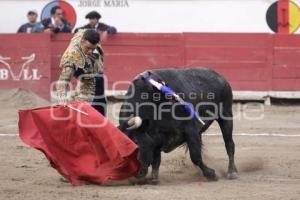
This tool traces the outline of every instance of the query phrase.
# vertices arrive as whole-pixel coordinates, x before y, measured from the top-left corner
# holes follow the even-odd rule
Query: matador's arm
[[[62,70],[59,78],[57,82],[56,83],[56,90],[58,99],[58,103],[60,104],[64,104],[64,106],[67,102],[67,89],[73,76],[75,72],[75,70],[73,66],[66,65],[68,66],[62,66]]]

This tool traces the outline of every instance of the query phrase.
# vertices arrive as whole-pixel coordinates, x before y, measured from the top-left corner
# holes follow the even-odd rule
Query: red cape
[[[138,147],[123,133],[97,111],[88,104],[81,102],[74,102],[68,105],[83,111],[89,115],[84,114],[67,107],[48,107],[30,110],[23,110],[19,111],[19,133],[20,137],[24,143],[43,152],[52,165],[57,171],[74,185],[80,185],[89,182],[100,184],[110,180],[118,180],[125,179],[134,175],[140,170],[140,164],[137,158]]]

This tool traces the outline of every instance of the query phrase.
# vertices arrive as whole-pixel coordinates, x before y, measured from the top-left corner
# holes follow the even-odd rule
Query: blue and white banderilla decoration
[[[188,103],[187,103],[178,95],[170,88],[165,85],[162,84],[158,82],[151,78],[151,76],[149,72],[147,76],[143,75],[144,80],[148,81],[149,83],[160,91],[165,94],[170,95],[175,98],[176,101],[180,103],[184,107],[185,111],[191,115],[198,120],[201,124],[205,125],[204,121],[202,120],[201,119],[198,113],[198,112],[193,109],[193,106]]]

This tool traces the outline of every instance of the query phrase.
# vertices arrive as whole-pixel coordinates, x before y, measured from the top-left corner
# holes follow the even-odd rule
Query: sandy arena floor
[[[239,178],[235,180],[226,180],[227,158],[222,137],[214,134],[220,134],[220,130],[214,123],[204,137],[204,158],[208,165],[216,170],[220,178],[219,182],[207,182],[197,167],[193,166],[184,148],[180,148],[168,154],[163,154],[160,176],[161,183],[157,185],[130,185],[128,181],[113,183],[103,186],[92,185],[77,187],[73,187],[69,184],[60,182],[58,173],[50,167],[43,154],[24,145],[16,135],[18,131],[17,122],[17,109],[22,108],[28,108],[48,104],[27,91],[17,90],[8,91],[0,91],[1,112],[0,117],[0,200],[21,199],[27,200],[37,199],[41,200],[64,199],[102,199],[140,200],[147,199],[164,200],[182,199],[193,200],[218,199],[222,200],[229,199],[249,199],[296,200],[300,199],[300,106],[278,106],[264,107],[264,111],[258,111],[259,105],[252,105],[248,106],[235,104],[235,112],[238,117],[235,121],[234,138],[236,145],[236,162],[239,172]],[[246,118],[260,116],[260,120],[250,120]],[[117,122],[110,113],[109,117],[112,121]]]

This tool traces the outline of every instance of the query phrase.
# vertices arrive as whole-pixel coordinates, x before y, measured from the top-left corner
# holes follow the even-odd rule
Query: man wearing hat
[[[107,25],[107,24],[100,22],[99,21],[101,17],[101,15],[96,11],[91,11],[84,17],[89,20],[89,23],[86,25],[75,30],[75,34],[79,29],[93,29],[98,32],[99,32],[103,33],[101,35],[102,39],[105,39],[108,33],[109,34],[114,34],[118,31],[117,30],[115,27]]]
[[[42,30],[43,29],[39,28],[39,25],[41,24],[37,23],[37,18],[38,16],[37,11],[33,10],[29,10],[27,14],[27,18],[29,22],[24,24],[21,26],[20,27],[17,32],[20,33],[27,33],[38,32],[42,32]]]
[[[51,17],[45,19],[41,22],[44,27],[44,31],[51,34],[60,33],[68,33],[72,31],[72,29],[68,21],[65,19],[64,18],[63,12],[64,12],[62,8],[58,6],[55,6],[51,8]]]

